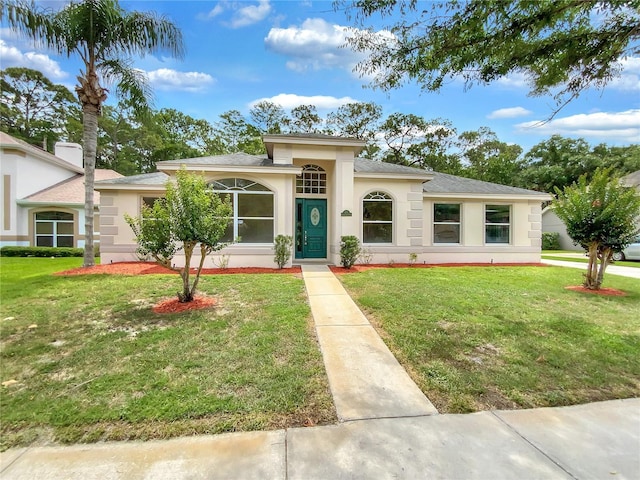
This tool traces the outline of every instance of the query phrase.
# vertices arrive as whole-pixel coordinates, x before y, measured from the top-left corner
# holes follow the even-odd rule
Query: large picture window
[[[510,225],[511,207],[508,205],[485,205],[485,243],[490,244],[510,244]]]
[[[274,237],[274,194],[268,188],[256,182],[239,178],[229,178],[211,182],[210,185],[214,192],[219,193],[224,198],[225,194],[229,196],[233,209],[233,217],[221,241],[228,242],[238,239],[240,243],[273,243]]]
[[[383,192],[378,191],[368,194],[363,200],[363,243],[393,243],[393,202],[391,197]]]
[[[53,211],[47,211],[45,212],[39,212],[35,214],[35,236],[36,246],[49,247],[74,247],[74,219],[72,213]]]
[[[456,244],[460,243],[460,226],[461,222],[460,209],[460,204],[446,203],[434,203],[433,239],[434,243],[439,243]]]

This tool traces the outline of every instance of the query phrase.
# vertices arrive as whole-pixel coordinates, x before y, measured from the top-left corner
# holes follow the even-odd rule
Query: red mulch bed
[[[169,299],[162,301],[154,306],[152,309],[154,313],[178,313],[190,310],[196,310],[208,308],[216,305],[217,301],[215,298],[211,297],[195,296],[193,301],[184,303],[182,303],[176,298]]]
[[[136,275],[161,274],[177,274],[178,272],[165,268],[154,263],[142,262],[119,262],[110,264],[96,265],[92,267],[82,267],[55,273],[55,275],[65,276],[95,274]],[[293,274],[301,272],[301,268],[297,267],[278,269],[250,267],[244,268],[229,268],[223,269],[219,268],[207,269],[203,269],[201,273],[204,275],[269,273],[285,273]],[[195,273],[195,269],[192,269],[192,273]]]
[[[583,293],[605,296],[627,296],[626,292],[617,289],[611,288],[601,288],[598,290],[594,290],[588,289],[583,286],[568,286],[564,288],[566,289]]]
[[[390,268],[425,268],[448,267],[467,267],[471,266],[476,267],[511,267],[524,266],[547,267],[549,266],[547,264],[539,263],[452,263],[430,264],[419,264],[397,263],[391,264],[378,264],[356,265],[352,266],[350,270],[343,267],[334,266],[330,266],[331,271],[336,274],[356,273],[373,269]]]

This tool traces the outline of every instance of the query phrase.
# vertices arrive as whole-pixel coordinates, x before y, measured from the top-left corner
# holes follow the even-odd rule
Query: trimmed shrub
[[[542,232],[542,250],[561,250],[560,241],[560,234],[557,232]]]
[[[343,267],[348,269],[352,267],[355,263],[361,253],[361,249],[359,239],[355,236],[342,236],[341,239],[340,249],[340,253],[341,263]]]
[[[275,254],[274,258],[274,262],[277,264],[279,269],[282,269],[287,263],[291,257],[293,244],[293,239],[291,236],[281,235],[282,234],[275,236],[274,248]]]
[[[7,257],[83,257],[84,250],[80,248],[58,247],[35,247],[13,246],[5,246],[0,249],[0,256]]]

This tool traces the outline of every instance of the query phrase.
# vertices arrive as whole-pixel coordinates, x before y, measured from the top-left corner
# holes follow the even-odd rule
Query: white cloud
[[[41,71],[45,76],[54,81],[60,80],[65,78],[69,75],[62,70],[59,64],[46,55],[37,53],[32,51],[24,53],[17,48],[6,44],[4,40],[0,39],[0,58],[2,58],[2,64],[3,68],[12,67],[23,67]]]
[[[608,85],[613,89],[625,91],[640,91],[640,57],[627,57],[619,61],[621,68],[621,75],[612,79]]]
[[[529,82],[527,76],[524,72],[515,72],[509,75],[501,77],[495,81],[497,84],[504,87],[514,89],[529,88]]]
[[[181,72],[171,69],[162,68],[153,71],[147,72],[148,78],[155,88],[162,90],[169,90],[193,92],[199,92],[204,90],[208,87],[215,83],[215,79],[209,74],[198,72]]]
[[[358,101],[350,97],[344,97],[338,98],[330,96],[324,96],[320,95],[312,96],[302,96],[294,94],[281,94],[267,98],[262,98],[255,100],[249,104],[250,108],[260,102],[265,101],[274,103],[281,106],[287,110],[303,105],[313,105],[320,109],[334,109],[339,107],[348,103],[353,103]]]
[[[272,28],[265,39],[266,48],[274,52],[292,58],[286,64],[289,69],[300,72],[310,70],[317,70],[327,68],[343,68],[352,70],[357,63],[365,58],[365,54],[356,52],[345,46],[346,40],[349,33],[349,27],[329,23],[322,19],[315,18],[305,20],[300,27],[292,26],[285,28]]]
[[[522,107],[516,107],[504,108],[493,111],[486,117],[489,119],[498,119],[513,118],[531,115],[533,112]]]
[[[268,0],[259,0],[258,5],[251,5],[243,7],[237,10],[232,19],[231,24],[231,28],[238,28],[254,24],[259,22],[266,18],[271,11],[271,6]]]
[[[546,136],[557,134],[568,136],[583,137],[605,141],[629,143],[640,143],[640,109],[632,109],[627,111],[617,112],[598,112],[586,114],[579,114],[561,118],[557,118],[545,123],[541,121],[533,121],[517,124],[516,127],[520,133],[533,133]]]
[[[258,0],[258,4],[243,6],[241,7],[239,3],[224,0],[217,3],[213,9],[206,13],[199,14],[198,18],[202,20],[209,20],[219,16],[226,11],[232,11],[233,13],[230,21],[222,23],[232,28],[239,28],[255,24],[265,19],[272,11],[272,7],[269,0]]]

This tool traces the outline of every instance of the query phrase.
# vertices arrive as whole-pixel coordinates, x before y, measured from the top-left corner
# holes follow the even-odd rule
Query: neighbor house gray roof
[[[238,153],[183,159],[156,162],[158,167],[173,165],[209,165],[232,166],[252,166],[278,168],[300,168],[290,164],[273,164],[272,160],[268,158],[266,154],[257,155],[253,155],[241,152]]]
[[[448,194],[452,193],[469,194],[517,195],[536,195],[549,197],[548,193],[529,190],[520,188],[476,180],[452,175],[443,173],[433,172],[433,180],[424,183],[423,188],[424,192],[431,193],[439,193]]]
[[[168,175],[162,172],[156,172],[152,173],[142,174],[98,181],[95,182],[96,187],[103,184],[112,184],[135,185],[164,185],[169,177]]]
[[[393,174],[424,176],[432,174],[434,172],[426,170],[378,161],[368,159],[356,158],[354,162],[354,171],[357,173],[370,173]]]

